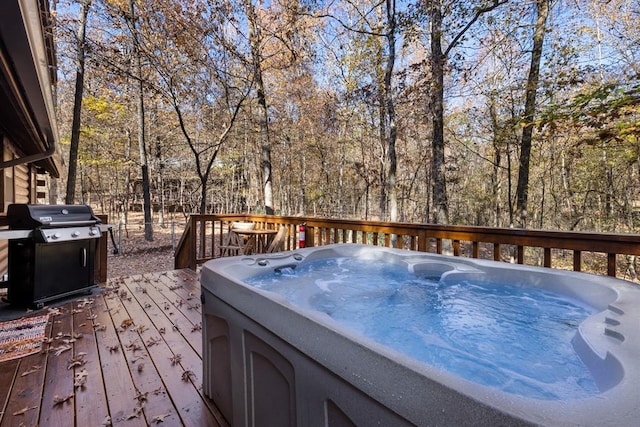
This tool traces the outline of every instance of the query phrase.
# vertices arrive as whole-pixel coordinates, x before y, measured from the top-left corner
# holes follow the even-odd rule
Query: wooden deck
[[[202,394],[202,355],[200,287],[197,275],[188,269],[111,279],[102,290],[89,297],[82,297],[47,310],[51,313],[47,329],[47,340],[40,353],[0,364],[0,400],[2,407],[0,426],[66,426],[130,426],[165,425],[208,426],[227,425],[215,405]]]

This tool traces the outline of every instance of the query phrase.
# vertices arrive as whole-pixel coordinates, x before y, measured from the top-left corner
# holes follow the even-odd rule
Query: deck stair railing
[[[512,262],[516,263],[591,272],[613,276],[633,276],[633,259],[640,254],[640,234],[573,232],[463,226],[329,219],[310,217],[257,215],[242,214],[206,215],[193,214],[190,218],[175,251],[175,267],[195,269],[205,261],[222,256],[219,249],[233,221],[254,222],[257,228],[278,228],[282,225],[288,228],[283,250],[298,249],[298,234],[300,225],[305,224],[305,247],[319,246],[335,243],[360,243],[438,253],[446,252],[452,255]]]

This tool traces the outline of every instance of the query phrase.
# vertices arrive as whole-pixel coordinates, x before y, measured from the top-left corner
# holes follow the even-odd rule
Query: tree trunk
[[[432,221],[438,224],[448,224],[448,207],[445,178],[444,122],[444,65],[446,58],[442,49],[442,21],[441,0],[433,0],[431,4],[430,16],[431,20],[431,56],[432,78],[430,94],[430,103],[432,118],[432,183],[433,187],[432,196],[432,203],[434,211]]]
[[[500,173],[501,155],[501,147],[502,133],[498,121],[498,117],[495,106],[495,102],[491,98],[489,108],[489,112],[491,121],[491,125],[493,133],[493,165],[491,179],[491,186],[493,194],[494,208],[494,214],[493,227],[500,227],[501,215],[501,205],[500,201],[501,187]]]
[[[537,0],[537,18],[534,35],[531,62],[526,88],[524,118],[524,126],[521,139],[521,146],[519,164],[518,180],[516,194],[516,210],[517,214],[516,221],[518,221],[520,227],[526,227],[529,178],[529,169],[532,140],[532,135],[534,126],[533,121],[536,110],[536,96],[539,79],[539,71],[542,53],[547,18],[549,11],[549,0]]]
[[[77,34],[77,62],[72,123],[67,183],[65,204],[73,204],[75,201],[75,191],[77,176],[77,165],[79,146],[82,103],[84,86],[85,56],[86,47],[85,42],[87,17],[92,0],[82,0],[81,5]]]
[[[387,32],[386,36],[388,53],[384,81],[384,97],[386,113],[388,124],[387,149],[388,163],[388,169],[387,184],[388,188],[387,195],[389,202],[389,211],[390,221],[395,222],[398,220],[398,207],[396,181],[397,169],[396,147],[395,147],[397,135],[395,104],[392,89],[392,84],[393,72],[395,64],[395,52],[396,46],[395,33],[396,31],[395,0],[386,0],[387,27]]]
[[[257,97],[258,105],[260,110],[258,114],[259,136],[261,151],[261,164],[264,205],[265,213],[270,215],[274,213],[273,200],[272,177],[271,149],[269,136],[268,121],[268,114],[262,70],[261,33],[254,7],[251,0],[245,0],[245,5],[249,28],[249,38],[251,54],[253,66],[254,79],[257,87]]]
[[[141,169],[143,196],[144,223],[145,237],[145,241],[153,241],[153,232],[151,210],[150,181],[145,138],[145,116],[144,93],[144,87],[142,75],[142,64],[137,31],[136,28],[135,5],[134,0],[130,0],[130,5],[132,38],[133,40],[137,81],[138,85],[137,102],[139,158]]]

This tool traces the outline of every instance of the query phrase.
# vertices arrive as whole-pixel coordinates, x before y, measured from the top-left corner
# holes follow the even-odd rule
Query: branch
[[[460,40],[469,29],[483,14],[491,11],[504,4],[508,2],[508,0],[494,0],[493,4],[477,10],[474,16],[457,35],[456,35],[443,54],[444,57],[447,57],[451,50],[457,45]]]

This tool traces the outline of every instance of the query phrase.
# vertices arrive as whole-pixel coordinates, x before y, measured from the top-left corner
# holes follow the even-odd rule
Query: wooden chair
[[[287,236],[287,226],[282,225],[267,248],[266,253],[280,252],[282,249]]]
[[[234,228],[247,229],[252,229],[255,227],[255,223],[239,223],[233,222],[231,226],[228,231],[224,242],[220,249],[221,256],[231,256],[240,255],[244,253],[245,248],[245,244],[244,239],[240,235],[233,231]]]

